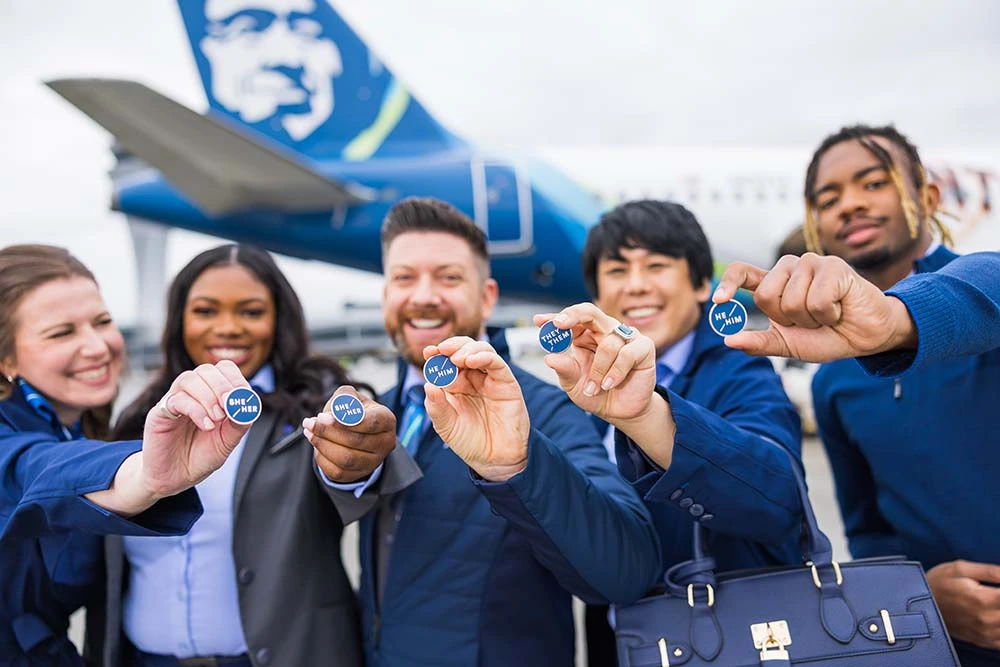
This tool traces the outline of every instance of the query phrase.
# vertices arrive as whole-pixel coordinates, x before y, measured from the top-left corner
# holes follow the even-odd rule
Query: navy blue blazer
[[[74,611],[95,601],[102,595],[103,567],[102,538],[103,534],[154,535],[184,534],[201,514],[202,507],[194,489],[164,500],[132,519],[125,519],[88,501],[82,495],[108,488],[124,459],[141,448],[141,441],[111,443],[89,440],[62,441],[52,426],[28,405],[17,389],[10,398],[0,401],[0,600],[0,665],[15,667],[80,666],[83,662],[67,635],[69,617]]]
[[[671,465],[665,472],[654,465],[622,433],[616,433],[616,455],[620,471],[646,501],[658,529],[665,568],[692,558],[693,522],[698,521],[711,531],[710,551],[720,571],[802,562],[798,536],[803,513],[791,467],[793,457],[801,467],[801,427],[799,417],[770,361],[728,348],[709,326],[707,309],[703,309],[688,362],[667,389],[656,388],[669,402],[677,429]]]

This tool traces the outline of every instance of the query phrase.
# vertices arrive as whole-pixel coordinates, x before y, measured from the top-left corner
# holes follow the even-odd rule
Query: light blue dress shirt
[[[184,658],[215,655],[238,655],[248,651],[240,617],[236,570],[232,552],[233,500],[237,473],[246,440],[246,435],[222,467],[196,486],[205,511],[187,535],[176,537],[124,537],[124,546],[130,567],[129,582],[123,605],[123,621],[125,632],[132,643],[142,651]],[[249,382],[262,393],[274,392],[275,384],[272,366],[265,364]],[[374,473],[367,482],[335,486],[345,490],[359,492],[378,479]]]

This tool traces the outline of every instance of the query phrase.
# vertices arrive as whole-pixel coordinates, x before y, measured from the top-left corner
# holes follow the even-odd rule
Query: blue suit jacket
[[[13,666],[82,665],[82,661],[67,636],[69,617],[77,609],[100,599],[103,579],[101,534],[159,535],[185,533],[201,514],[201,505],[194,490],[164,500],[132,519],[125,519],[86,500],[83,494],[108,488],[123,460],[141,448],[141,441],[107,443],[89,440],[61,441],[50,424],[40,417],[25,401],[17,389],[9,399],[0,402],[0,612],[0,664]]]
[[[663,472],[621,433],[616,433],[616,455],[620,472],[644,498],[654,518],[663,548],[663,561],[666,568],[692,557],[693,521],[700,521],[711,533],[710,550],[719,571],[802,562],[798,540],[802,510],[787,450],[801,466],[801,422],[769,360],[728,348],[709,326],[707,310],[703,309],[688,362],[667,389],[656,388],[669,402],[677,429],[671,466]]]
[[[559,389],[512,365],[522,389],[531,421],[527,469],[504,483],[491,483],[471,475],[467,465],[447,448],[431,427],[423,436],[416,457],[424,477],[392,499],[380,512],[395,512],[398,521],[381,605],[375,598],[373,542],[376,520],[372,513],[361,520],[362,577],[360,594],[368,666],[481,667],[573,667],[574,637],[571,595],[595,602],[630,602],[642,596],[662,572],[657,538],[647,509],[614,469],[589,418]],[[394,389],[381,399],[399,415],[403,414],[400,397]],[[489,341],[505,357],[508,348],[501,332]]]

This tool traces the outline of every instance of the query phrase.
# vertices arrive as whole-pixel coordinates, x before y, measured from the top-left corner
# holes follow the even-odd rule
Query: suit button
[[[253,570],[249,568],[243,568],[239,569],[238,575],[238,579],[240,583],[245,584],[249,584],[254,580],[255,574]]]
[[[269,664],[271,656],[270,650],[267,648],[262,648],[257,650],[255,654],[256,659],[259,664],[264,665]]]
[[[690,514],[695,517],[701,517],[704,513],[704,507],[699,504],[693,504],[689,509]]]
[[[691,507],[694,501],[690,497],[686,497],[681,499],[679,503],[680,507],[685,509]]]
[[[699,519],[701,523],[706,523],[710,521],[714,518],[714,514],[704,514]]]
[[[683,492],[683,490],[679,489],[673,492],[670,496],[670,501],[675,501],[682,496]]]

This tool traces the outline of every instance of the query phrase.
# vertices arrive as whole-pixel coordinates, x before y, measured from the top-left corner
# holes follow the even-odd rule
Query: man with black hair
[[[694,215],[678,203],[644,200],[624,203],[608,213],[590,231],[582,255],[583,276],[598,308],[653,340],[656,350],[656,392],[651,400],[666,402],[674,428],[654,443],[636,444],[602,423],[606,446],[623,474],[645,500],[657,525],[666,568],[691,558],[693,527],[697,521],[713,532],[711,551],[719,571],[801,562],[797,541],[801,510],[788,453],[800,462],[801,434],[799,418],[770,362],[726,347],[709,325],[708,310],[713,264],[709,242]],[[613,640],[603,607],[589,607],[587,621],[590,664],[615,665]]]
[[[1000,389],[1000,351],[993,351],[889,369],[872,357],[867,369],[849,359],[824,364],[813,380],[813,397],[819,431],[829,456],[851,552],[856,558],[904,554],[924,564],[930,584],[964,666],[1000,665],[1000,535],[995,514],[1000,502],[996,472],[999,462],[995,412]],[[951,237],[934,215],[941,195],[927,179],[916,148],[893,127],[857,126],[845,128],[825,139],[812,157],[805,179],[806,239],[813,252],[838,256],[882,291],[897,292],[896,284],[911,275],[939,271],[958,256],[946,247]],[[795,280],[777,298],[782,304],[800,301],[806,281]],[[931,303],[929,290],[919,295],[908,289],[909,295],[942,319],[946,303]],[[810,316],[790,305],[799,319]]]

